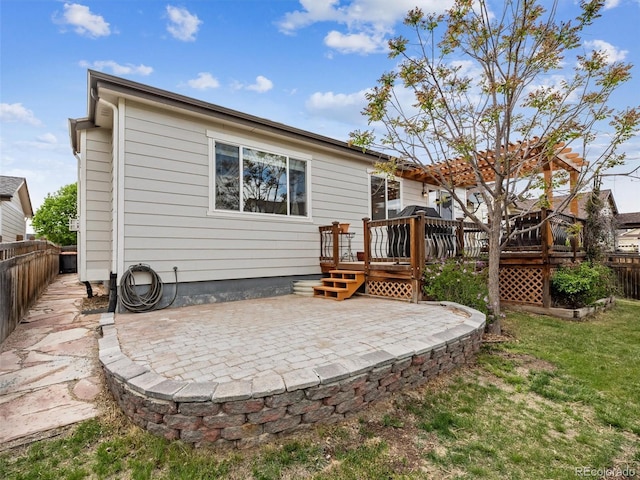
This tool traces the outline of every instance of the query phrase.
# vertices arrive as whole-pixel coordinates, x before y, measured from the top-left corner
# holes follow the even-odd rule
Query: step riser
[[[323,284],[322,286],[317,286],[313,287],[313,296],[338,300],[343,300],[351,297],[365,281],[365,276],[363,272],[359,272],[342,270],[334,270],[329,272],[331,278],[325,278],[321,279]]]

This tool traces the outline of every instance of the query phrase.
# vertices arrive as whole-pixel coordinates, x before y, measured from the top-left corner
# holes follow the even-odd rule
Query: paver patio
[[[336,422],[397,390],[421,384],[470,360],[479,348],[485,320],[481,313],[453,304],[412,303],[369,297],[356,297],[342,302],[289,295],[270,298],[185,307],[138,314],[103,314],[101,322],[103,336],[99,341],[99,356],[104,368],[108,385],[123,410],[138,425],[158,435],[195,444],[229,443],[239,446],[315,423]]]
[[[281,374],[293,370],[330,364],[350,356],[380,350],[389,350],[417,339],[432,336],[463,323],[468,317],[460,311],[431,304],[418,304],[367,297],[357,297],[341,302],[291,295],[278,297],[194,306],[137,314],[116,314],[116,326],[122,351],[134,362],[168,378],[196,382],[215,381],[250,380],[257,375],[272,373]]]

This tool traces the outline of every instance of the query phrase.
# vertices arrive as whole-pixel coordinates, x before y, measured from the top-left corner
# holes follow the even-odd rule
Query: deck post
[[[332,221],[333,254],[333,258],[334,268],[338,268],[340,259],[340,229],[338,220],[333,222]]]
[[[365,284],[365,291],[368,295],[368,281],[370,269],[371,255],[371,235],[369,222],[371,218],[365,217],[362,219],[363,223],[363,231],[364,253],[364,262]]]
[[[542,302],[544,308],[551,308],[550,278],[551,276],[551,268],[549,258],[549,252],[551,244],[553,240],[552,236],[551,227],[547,217],[547,208],[541,208],[541,229],[542,264]]]
[[[410,225],[410,249],[412,276],[411,280],[412,284],[412,302],[417,303],[422,298],[421,287],[422,282],[421,279],[422,273],[425,263],[425,212],[418,212],[417,216],[411,218]]]
[[[465,249],[464,240],[464,218],[458,218],[458,223],[456,227],[456,240],[458,245],[458,249],[456,255],[456,256],[463,257],[464,255],[464,247]]]
[[[579,239],[579,234],[575,235],[573,235],[570,239],[570,244],[572,248],[573,258],[573,262],[577,262],[577,258]],[[577,215],[574,215],[573,220],[573,222],[574,228],[576,224],[583,226],[581,221],[577,218]]]
[[[426,225],[424,212],[418,212],[418,216],[415,221],[414,225],[414,229],[412,237],[412,241],[416,246],[412,248],[411,257],[414,278],[412,288],[413,295],[412,302],[417,304],[422,298],[422,271],[426,263],[425,241]],[[415,257],[413,252],[415,249]]]

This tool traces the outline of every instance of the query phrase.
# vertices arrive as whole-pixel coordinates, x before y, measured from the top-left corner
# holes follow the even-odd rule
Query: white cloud
[[[59,22],[65,24],[73,26],[76,33],[80,35],[95,38],[103,36],[108,36],[111,34],[110,25],[101,15],[97,15],[91,12],[88,6],[76,4],[65,3],[63,17]]]
[[[457,75],[461,77],[480,78],[484,73],[481,67],[475,62],[471,60],[455,60],[450,62],[450,67],[457,69]]]
[[[312,94],[305,103],[306,108],[310,113],[330,119],[346,123],[356,124],[361,124],[365,120],[361,113],[367,102],[365,96],[367,90],[362,90],[357,92],[348,94],[329,92],[317,92]]]
[[[256,77],[256,82],[253,84],[246,87],[247,90],[255,91],[259,93],[263,93],[268,91],[273,88],[273,82],[267,78],[261,75]]]
[[[385,36],[393,33],[393,27],[397,22],[401,21],[409,10],[417,6],[423,9],[424,13],[432,12],[441,13],[453,5],[453,0],[395,0],[391,3],[387,0],[354,0],[343,2],[336,0],[300,0],[302,9],[286,13],[278,23],[281,33],[292,34],[298,30],[313,24],[321,22],[334,22],[345,26],[347,31],[342,33],[335,30],[329,32],[325,38],[325,44],[343,53],[370,53],[384,51]]]
[[[37,139],[40,142],[48,144],[54,145],[58,143],[57,137],[54,134],[50,133],[45,133],[45,134],[38,136]]]
[[[231,88],[235,90],[247,90],[254,91],[260,93],[265,93],[273,88],[273,82],[267,78],[261,75],[260,75],[255,78],[255,83],[247,85],[238,81],[232,81]]]
[[[604,6],[604,10],[615,8],[619,5],[620,1],[621,0],[605,0]]]
[[[220,86],[219,81],[208,72],[200,72],[197,78],[189,80],[187,83],[189,87],[196,89],[202,90],[218,88]]]
[[[324,40],[325,45],[342,53],[356,53],[365,54],[386,51],[386,42],[383,36],[378,34],[374,35],[370,35],[366,33],[344,34],[334,30],[328,33]]]
[[[84,68],[90,68],[101,71],[107,70],[111,70],[112,73],[116,75],[135,75],[148,76],[153,72],[153,68],[142,64],[138,65],[134,65],[129,63],[123,65],[111,60],[103,60],[101,61],[95,61],[91,63],[84,61],[79,62],[80,66]]]
[[[307,26],[317,22],[326,21],[337,21],[340,15],[335,7],[339,5],[339,0],[300,0],[303,10],[286,13],[283,19],[277,24],[283,33],[292,33],[296,30]]]
[[[608,63],[612,63],[617,61],[621,61],[625,59],[628,51],[624,50],[619,50],[608,42],[601,40],[594,40],[592,41],[585,41],[584,44],[585,47],[594,50],[600,51],[604,53]]]
[[[3,122],[13,122],[29,124],[35,126],[39,126],[42,122],[34,116],[33,112],[25,107],[20,103],[15,103],[11,104],[3,103],[0,106],[0,120]]]
[[[199,27],[202,22],[196,15],[190,13],[187,9],[168,5],[166,9],[169,20],[167,27],[168,32],[175,38],[182,41],[195,41],[195,35],[198,31]]]
[[[34,150],[53,152],[68,152],[68,145],[58,143],[57,138],[52,134],[48,133],[43,135],[38,136],[35,140],[22,140],[14,142],[13,146],[25,151]]]
[[[545,77],[540,77],[540,82],[535,84],[528,85],[524,92],[527,94],[544,90],[548,93],[565,93],[565,85],[568,78],[561,74],[555,74],[553,75],[549,75]],[[574,90],[568,93],[566,100],[568,102],[574,102],[579,100],[579,93]]]

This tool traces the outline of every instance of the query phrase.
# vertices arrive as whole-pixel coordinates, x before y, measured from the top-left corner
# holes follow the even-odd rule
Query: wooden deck
[[[369,295],[405,299],[415,302],[422,300],[422,272],[427,263],[439,262],[451,258],[478,260],[486,258],[486,235],[473,223],[418,216],[373,221],[367,218],[363,219],[364,253],[362,261],[353,261],[350,247],[345,255],[344,233],[340,223],[319,227],[321,252],[320,261],[321,271],[326,274],[334,269],[365,273],[365,290]],[[580,221],[569,215],[558,214],[549,217],[549,211],[543,210],[515,218],[508,226],[512,237],[503,249],[500,262],[501,302],[505,303],[550,306],[550,279],[553,272],[559,265],[583,260],[585,253],[577,246],[582,244],[580,238],[570,236],[571,226]]]

